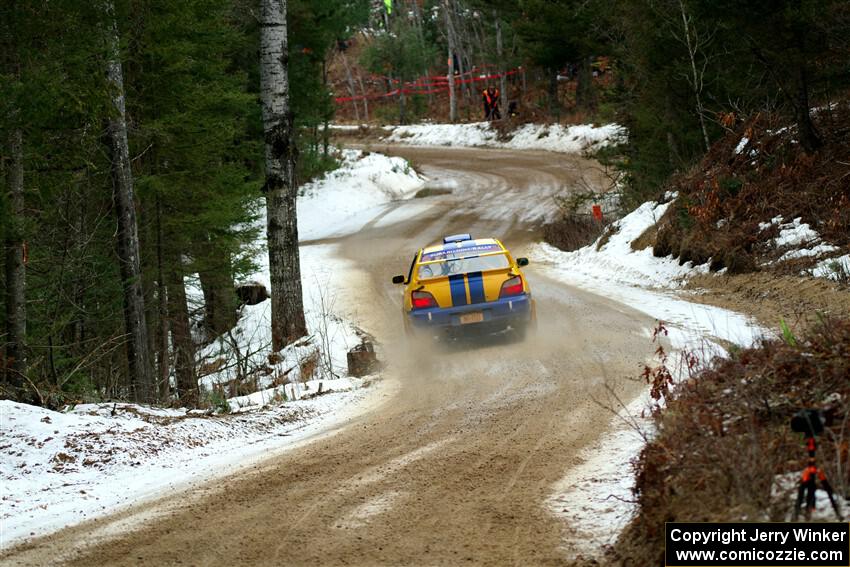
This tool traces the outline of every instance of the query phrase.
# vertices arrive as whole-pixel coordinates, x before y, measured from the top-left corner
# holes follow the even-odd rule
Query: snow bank
[[[488,147],[522,150],[542,150],[565,153],[578,153],[598,149],[605,146],[624,142],[626,138],[626,128],[616,124],[609,124],[598,127],[591,125],[573,125],[569,126],[537,124],[527,124],[520,127],[512,133],[507,141],[499,139],[499,132],[491,127],[489,122],[464,124],[422,124],[391,127],[389,135],[383,139],[387,142],[431,146]]]
[[[581,274],[591,279],[628,286],[672,288],[680,287],[687,276],[708,271],[708,265],[695,267],[689,262],[681,266],[673,257],[661,258],[654,257],[651,248],[633,251],[630,244],[659,220],[671,203],[646,202],[625,217],[613,223],[608,229],[611,234],[606,243],[599,246],[603,236],[593,244],[572,252],[563,252],[547,244],[540,244],[535,249],[535,258],[556,265],[569,265],[569,272],[576,275]]]
[[[789,223],[780,224],[780,234],[773,241],[776,248],[787,249],[777,261],[781,262],[797,258],[814,257],[837,250],[836,246],[822,242],[819,234],[806,223],[802,223],[802,218],[798,217]],[[775,224],[777,219],[781,221],[781,217],[777,217],[772,220]]]
[[[750,346],[766,331],[743,315],[713,306],[691,303],[675,295],[675,290],[681,287],[688,276],[709,271],[707,265],[694,266],[690,263],[680,265],[673,257],[655,258],[650,247],[636,251],[631,249],[631,243],[663,215],[670,203],[647,202],[628,215],[612,224],[613,231],[603,245],[604,235],[594,243],[573,252],[565,252],[545,243],[533,245],[528,253],[531,259],[544,265],[549,273],[565,283],[610,297],[646,314],[675,326],[692,335],[695,346],[701,344],[707,336],[745,346]]]
[[[546,504],[553,513],[564,520],[571,527],[570,547],[566,550],[571,557],[579,555],[593,555],[604,546],[613,544],[631,519],[634,510],[632,489],[634,481],[630,466],[633,459],[638,456],[645,442],[640,428],[650,431],[651,425],[650,420],[640,417],[647,404],[647,396],[641,396],[612,419],[607,433],[594,443],[582,450],[578,456],[582,460],[580,464],[570,469],[570,473],[555,484],[552,495],[548,498]]]
[[[346,149],[342,151],[342,163],[339,168],[327,174],[323,179],[304,185],[301,189],[297,204],[298,214],[299,238],[303,241],[339,236],[356,232],[380,213],[389,202],[412,196],[419,189],[423,186],[425,181],[404,158]]]

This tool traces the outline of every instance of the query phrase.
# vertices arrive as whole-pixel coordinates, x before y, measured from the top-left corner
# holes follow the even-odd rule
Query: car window
[[[494,254],[492,255],[480,256],[465,258],[446,259],[446,260],[424,264],[420,266],[417,273],[418,279],[422,280],[458,274],[463,274],[473,272],[481,272],[508,268],[510,264],[505,254]]]

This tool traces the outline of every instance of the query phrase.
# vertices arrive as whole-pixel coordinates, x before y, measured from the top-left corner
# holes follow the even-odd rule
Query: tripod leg
[[[797,521],[799,516],[803,501],[805,492],[805,484],[801,481],[798,488],[798,493],[796,501],[792,518],[792,521]]]
[[[825,477],[821,479],[821,483],[823,488],[827,494],[832,507],[839,521],[844,521],[838,502],[835,500],[832,488],[828,481]]]
[[[813,479],[806,483],[806,501],[805,518],[807,521],[810,519],[812,511],[816,510],[816,484]]]

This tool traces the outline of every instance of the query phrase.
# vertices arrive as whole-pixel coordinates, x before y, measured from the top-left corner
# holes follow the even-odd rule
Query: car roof
[[[423,254],[444,251],[456,250],[470,247],[492,245],[498,246],[500,250],[505,250],[505,247],[496,238],[482,238],[478,239],[473,239],[449,243],[442,243],[426,247],[423,250]]]

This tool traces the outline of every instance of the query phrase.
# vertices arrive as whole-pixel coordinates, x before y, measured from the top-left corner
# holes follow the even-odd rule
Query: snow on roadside
[[[532,260],[543,264],[551,275],[568,284],[608,296],[650,316],[669,323],[691,336],[691,340],[685,340],[683,346],[690,344],[699,345],[706,336],[746,346],[753,344],[766,331],[743,315],[713,306],[692,303],[678,297],[675,293],[689,275],[708,272],[708,266],[681,265],[673,257],[655,258],[650,247],[635,251],[630,244],[662,216],[670,203],[647,202],[628,215],[614,223],[614,229],[605,243],[601,242],[605,235],[592,244],[572,252],[565,252],[545,243],[532,246],[528,254]]]
[[[609,124],[601,126],[585,125],[577,125],[563,126],[559,124],[525,124],[509,134],[510,139],[506,141],[501,140],[499,132],[493,128],[489,122],[479,122],[464,124],[420,124],[389,127],[390,132],[383,140],[387,142],[431,146],[488,147],[521,150],[542,150],[565,153],[578,153],[598,149],[605,146],[624,142],[626,138],[626,129],[618,124]]]
[[[287,448],[342,422],[374,401],[362,387],[364,380],[347,377],[346,351],[362,340],[346,314],[334,304],[343,283],[356,268],[336,256],[336,244],[301,245],[302,281],[309,337],[270,360],[270,301],[243,307],[237,327],[202,350],[201,360],[216,369],[199,381],[206,393],[217,383],[225,392],[236,374],[237,363],[254,372],[258,392],[226,399],[230,414],[208,415],[201,411],[149,408],[132,404],[85,404],[61,412],[0,400],[0,548],[152,498],[167,495],[191,483],[202,482]],[[353,232],[382,212],[390,201],[410,196],[424,181],[403,159],[344,150],[342,166],[321,180],[306,185],[298,201],[300,234],[305,240]],[[262,242],[264,229],[258,237],[257,271],[245,279],[268,286],[268,259]],[[311,376],[300,376],[306,360],[312,365]],[[265,224],[264,213],[257,222]]]
[[[625,407],[618,407],[618,401],[611,398],[609,407],[617,413],[612,417],[605,434],[579,453],[580,464],[570,469],[569,474],[556,482],[546,503],[550,510],[570,527],[572,532],[564,551],[571,557],[582,555],[594,556],[604,546],[614,544],[622,531],[632,518],[635,508],[633,492],[634,480],[631,464],[639,455],[645,444],[654,434],[654,424],[651,418],[652,401],[647,390]],[[716,342],[702,338],[691,329],[669,327],[667,336],[673,349],[669,354],[668,366],[676,383],[685,379],[689,373],[683,352],[696,352],[702,365],[713,357],[726,355],[725,349]],[[657,366],[658,360],[646,361],[650,367]]]
[[[720,344],[727,342],[749,347],[769,332],[744,315],[713,306],[691,303],[676,294],[687,276],[708,271],[706,266],[679,265],[673,258],[655,258],[650,248],[634,251],[631,242],[658,221],[670,204],[648,202],[615,223],[616,230],[592,244],[572,252],[565,252],[544,243],[532,246],[528,255],[533,262],[541,264],[547,274],[570,285],[603,295],[664,322],[672,349],[668,366],[680,380],[687,371],[681,356],[686,352],[695,354],[703,364],[727,352]],[[652,435],[652,423],[644,416],[651,400],[644,394],[613,417],[607,434],[580,454],[584,462],[571,470],[569,475],[554,485],[547,505],[554,514],[564,519],[573,533],[566,550],[571,555],[594,554],[601,546],[613,543],[634,512],[631,490],[633,481],[630,463],[637,457],[645,442],[644,435]],[[647,361],[651,367],[659,361]]]
[[[215,416],[186,415],[185,410],[152,410],[131,404],[85,404],[66,413],[0,400],[0,418],[2,422],[0,472],[3,488],[0,504],[0,550],[29,537],[41,535],[151,499],[174,493],[194,483],[205,482],[294,446],[335,424],[342,423],[369,403],[364,388],[268,407],[264,411]]]
[[[339,236],[356,232],[382,211],[389,202],[409,197],[424,185],[424,180],[405,159],[376,153],[365,153],[359,150],[343,149],[342,154],[342,163],[339,168],[328,173],[323,179],[306,184],[301,188],[297,205],[298,213],[299,239],[303,241]]]
[[[246,305],[242,307],[237,325],[228,333],[220,336],[198,353],[201,367],[213,370],[199,380],[206,393],[218,386],[225,388],[237,375],[254,372],[258,393],[252,397],[230,399],[231,410],[257,405],[257,401],[278,399],[285,390],[279,382],[283,375],[289,385],[285,389],[286,398],[299,399],[302,393],[300,386],[302,365],[315,366],[315,374],[326,381],[346,376],[346,352],[361,341],[356,329],[337,312],[335,302],[340,293],[347,271],[353,269],[349,262],[335,257],[336,244],[301,246],[300,250],[305,313],[310,335],[271,357],[271,304],[268,300],[255,305]],[[269,285],[267,257],[263,256],[258,273],[249,276],[247,280]],[[337,389],[345,385],[339,382]]]
[[[795,218],[789,223],[780,224],[782,217],[775,217],[771,222],[775,224],[779,224],[780,232],[773,242],[774,246],[785,251],[777,262],[782,262],[796,258],[820,256],[822,254],[839,250],[836,246],[821,242],[821,236],[807,223],[803,223],[801,217]]]
[[[653,202],[646,202],[622,219],[615,221],[609,229],[613,233],[604,244],[600,245],[600,240],[573,252],[565,253],[548,244],[541,244],[536,247],[536,256],[540,259],[553,264],[569,264],[570,274],[581,275],[592,278],[598,277],[608,282],[613,281],[620,285],[631,286],[673,288],[680,287],[687,276],[697,272],[701,273],[708,270],[708,266],[694,266],[689,262],[683,265],[671,257],[665,258],[655,258],[650,247],[635,252],[631,247],[631,243],[652,226],[663,216],[671,203],[660,204]]]

